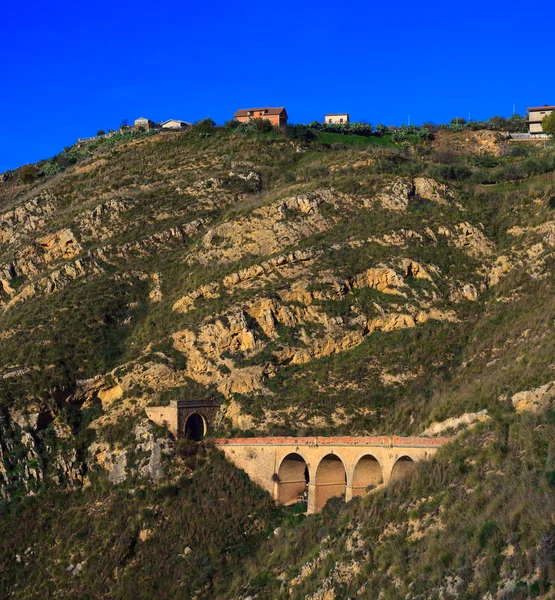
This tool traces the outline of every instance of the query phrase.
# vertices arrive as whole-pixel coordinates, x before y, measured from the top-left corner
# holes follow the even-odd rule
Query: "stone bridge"
[[[219,439],[214,440],[217,447],[221,449],[232,463],[245,470],[251,479],[272,494],[275,500],[284,504],[292,504],[306,499],[308,514],[319,512],[331,497],[344,497],[347,502],[355,496],[364,494],[369,487],[388,483],[408,476],[416,470],[415,463],[430,457],[443,445],[448,442],[448,438],[432,438],[382,436],[376,437],[282,437]]]

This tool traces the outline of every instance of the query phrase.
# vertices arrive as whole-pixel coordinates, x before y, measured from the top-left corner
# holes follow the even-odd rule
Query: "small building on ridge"
[[[183,121],[174,119],[169,119],[161,124],[162,129],[166,129],[179,130],[187,129],[193,125],[188,122]]]
[[[530,107],[526,109],[529,113],[528,130],[531,135],[544,135],[542,124],[542,120],[551,113],[555,110],[555,106],[551,105],[545,105],[541,107]]]
[[[134,121],[134,127],[137,128],[141,127],[142,128],[146,131],[150,130],[155,128],[155,123],[149,119],[142,117],[138,118]]]
[[[351,121],[348,113],[339,113],[337,114],[325,114],[324,124],[347,124]]]
[[[279,107],[275,108],[269,107],[264,107],[260,108],[242,109],[236,111],[234,115],[234,119],[240,122],[247,122],[252,119],[265,119],[270,121],[274,126],[283,126],[287,124],[288,116],[285,107]]]

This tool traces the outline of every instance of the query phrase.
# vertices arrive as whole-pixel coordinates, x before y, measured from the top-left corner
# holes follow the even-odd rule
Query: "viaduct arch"
[[[431,457],[440,447],[450,440],[443,438],[429,438],[381,436],[377,437],[311,437],[305,438],[283,437],[216,439],[215,443],[226,455],[229,460],[246,471],[250,478],[273,495],[276,501],[285,504],[292,504],[299,501],[307,501],[307,513],[318,513],[330,498],[340,497],[348,501],[374,487],[409,477],[416,471],[416,463]]]

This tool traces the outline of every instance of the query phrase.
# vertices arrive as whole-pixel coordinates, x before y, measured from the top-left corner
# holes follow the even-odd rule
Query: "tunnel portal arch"
[[[305,500],[305,494],[307,497],[307,487],[310,480],[308,464],[300,454],[293,452],[284,457],[280,465],[278,472],[278,487],[277,498],[280,503],[287,504],[291,504]]]
[[[390,481],[395,482],[403,480],[414,476],[416,472],[416,464],[414,460],[410,457],[405,455],[398,458],[393,467],[391,473]]]
[[[187,438],[198,442],[205,436],[207,428],[205,419],[201,414],[197,413],[191,413],[187,418],[185,422],[185,435]]]
[[[333,454],[328,454],[321,459],[316,472],[315,483],[315,510],[318,511],[322,509],[330,498],[336,497],[345,496],[347,479],[346,478],[346,470],[342,461],[339,457]]]
[[[352,495],[354,496],[363,495],[369,486],[376,486],[383,483],[383,474],[382,467],[378,460],[371,454],[366,454],[360,458],[356,464],[353,472],[352,491]]]

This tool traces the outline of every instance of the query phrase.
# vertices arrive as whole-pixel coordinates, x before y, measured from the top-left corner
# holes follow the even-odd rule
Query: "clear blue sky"
[[[2,31],[0,37],[0,171],[51,156],[76,140],[143,115],[154,120],[176,118],[191,121],[210,116],[220,123],[230,118],[236,109],[260,105],[286,106],[292,123],[322,119],[325,112],[349,111],[352,119],[398,125],[408,120],[444,122],[456,116],[482,119],[496,114],[511,116],[513,104],[522,115],[528,105],[555,104],[555,53],[553,37],[555,1],[545,0],[533,10],[543,15],[541,20],[533,20],[525,2],[490,0],[397,2],[345,1],[202,2],[161,0],[157,2],[96,0],[91,2],[29,0],[25,5],[7,1],[2,10]]]

